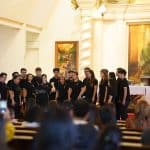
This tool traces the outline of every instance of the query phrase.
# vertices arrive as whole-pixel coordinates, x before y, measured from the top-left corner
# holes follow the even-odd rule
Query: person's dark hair
[[[121,132],[118,127],[114,126],[109,126],[109,127],[105,129],[105,130],[102,134],[96,148],[96,150],[102,149],[100,150],[120,150],[121,137],[121,135],[122,137]]]
[[[55,68],[54,67],[53,72],[57,72],[55,71],[59,72],[61,70],[59,68]]]
[[[0,75],[0,77],[7,76],[7,73],[3,72],[1,72]]]
[[[49,118],[44,118],[46,119],[41,122],[41,127],[39,131],[39,133],[35,141],[35,149],[38,150],[71,150],[74,144],[75,134],[75,129],[71,119],[67,113],[61,108],[57,106],[55,107],[50,107],[46,113],[45,111],[47,117]]]
[[[25,68],[21,68],[20,71],[21,73],[23,71],[27,71],[27,69]]]
[[[109,72],[109,79],[116,80],[116,76],[114,72]]]
[[[96,105],[94,104],[90,104],[89,115],[88,122],[93,125],[97,124],[97,120],[99,115],[98,116],[98,111]]]
[[[26,79],[27,82],[29,77],[31,74],[32,78],[34,76],[30,73],[28,73]]]
[[[74,73],[74,71],[73,70],[69,70],[68,73],[71,74],[69,73]]]
[[[86,71],[89,70],[87,71],[91,70],[90,67],[86,67],[85,66],[84,71]]]
[[[14,80],[21,77],[19,76],[21,75],[15,75],[14,77],[13,75],[13,80]]]
[[[62,106],[64,110],[68,111],[73,110],[73,104],[68,100],[66,100],[64,101]]]
[[[92,86],[93,84],[94,86],[94,81],[96,80],[95,75],[93,70],[89,70],[89,72],[91,75],[91,79],[89,79]]]
[[[150,128],[148,128],[144,130],[142,134],[142,144],[146,145],[150,145],[150,138],[149,140],[150,136]]]
[[[13,78],[15,76],[20,74],[17,72],[13,72],[12,75]]]
[[[46,74],[42,74],[41,78],[42,76],[42,78],[45,77],[47,78],[47,75]]]
[[[78,72],[76,71],[72,72],[77,75],[78,75]]]
[[[35,68],[36,73],[37,71],[41,71],[43,70],[39,67]]]
[[[80,100],[76,101],[73,107],[73,111],[76,118],[77,117],[82,118],[86,116],[89,111],[89,105],[87,101],[85,100]]]
[[[100,72],[104,74],[104,80],[108,80],[108,70],[106,69],[101,69],[101,71]]]
[[[42,112],[39,106],[35,105],[33,106],[28,110],[26,114],[25,119],[27,122],[39,122],[41,119]]]
[[[125,76],[126,76],[126,72],[127,73],[125,69],[121,68],[117,71],[117,72],[124,75]]]
[[[100,121],[101,125],[106,126],[110,126],[115,124],[115,114],[114,114],[112,109],[110,109],[110,106],[105,105],[107,106],[103,106],[99,109],[99,113]]]

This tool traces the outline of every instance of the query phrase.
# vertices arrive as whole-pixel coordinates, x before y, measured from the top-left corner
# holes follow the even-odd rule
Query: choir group
[[[13,108],[15,112],[15,118],[20,118],[21,114],[21,109],[24,108],[28,111],[35,103],[41,107],[46,107],[51,100],[56,100],[61,105],[66,100],[72,101],[72,104],[79,100],[84,99],[90,104],[95,104],[99,103],[102,106],[106,104],[112,103],[116,106],[117,118],[118,119],[126,120],[127,116],[127,108],[130,101],[130,94],[128,82],[126,78],[126,70],[122,68],[117,68],[116,73],[110,72],[106,69],[102,69],[100,72],[101,79],[99,83],[95,77],[94,72],[91,68],[85,68],[84,71],[85,77],[83,81],[80,80],[78,76],[78,72],[72,70],[68,71],[67,78],[60,74],[60,68],[54,68],[53,71],[54,75],[48,82],[46,74],[42,74],[42,70],[39,66],[35,70],[35,76],[30,73],[27,73],[27,68],[21,68],[20,73],[16,72],[12,72],[12,79],[6,83],[7,77],[7,73],[2,72],[0,75],[0,100],[7,100],[8,107]],[[117,80],[116,78],[117,75]]]

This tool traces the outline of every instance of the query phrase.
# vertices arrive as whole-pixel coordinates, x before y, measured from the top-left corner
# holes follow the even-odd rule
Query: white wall
[[[50,19],[49,20],[48,24],[43,30],[40,37],[40,42],[39,61],[40,66],[43,68],[44,72],[48,74],[50,76],[52,76],[52,69],[55,65],[55,41],[64,41],[77,40],[77,42],[80,38],[80,18],[78,13],[71,8],[70,1],[64,0],[57,0],[57,2],[56,4],[51,11]]]
[[[9,78],[11,77],[11,73],[15,71],[19,71],[20,68],[24,66],[24,61],[25,43],[25,35],[24,30],[18,30],[11,28],[6,27],[4,26],[0,26],[0,72],[7,72],[9,76],[8,78]]]

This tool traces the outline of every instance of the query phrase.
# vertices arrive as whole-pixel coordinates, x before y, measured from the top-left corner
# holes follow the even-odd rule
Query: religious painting
[[[141,76],[150,76],[150,23],[148,24],[130,24],[129,27],[129,41],[128,66],[128,70],[129,80],[133,81],[135,83],[140,83],[140,80]]]
[[[60,68],[60,72],[66,76],[68,71],[71,70],[77,71],[78,69],[78,56],[79,42],[77,41],[57,41],[55,44],[55,66]]]

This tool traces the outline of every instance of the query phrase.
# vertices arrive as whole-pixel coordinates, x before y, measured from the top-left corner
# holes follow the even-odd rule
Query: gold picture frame
[[[65,75],[66,75],[69,70],[71,70],[78,71],[79,57],[78,59],[79,51],[79,41],[56,41],[55,44],[55,67],[56,67],[60,68],[60,72]]]

